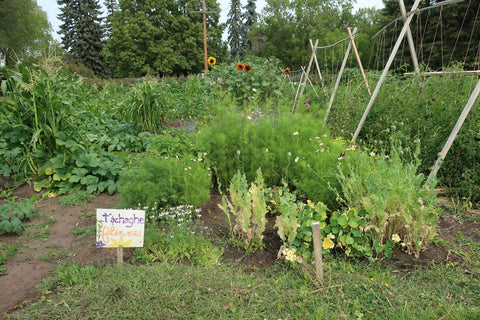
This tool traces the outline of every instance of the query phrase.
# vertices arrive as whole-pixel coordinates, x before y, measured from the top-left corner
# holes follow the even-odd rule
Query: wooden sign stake
[[[117,265],[121,265],[123,262],[123,247],[117,247]]]
[[[323,283],[324,278],[323,271],[322,246],[321,248],[321,246],[320,226],[319,222],[316,222],[312,223],[313,236],[314,252],[315,260],[316,274],[318,279]]]

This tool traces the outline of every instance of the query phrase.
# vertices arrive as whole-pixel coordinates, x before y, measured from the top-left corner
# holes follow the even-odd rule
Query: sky
[[[56,0],[37,0],[38,5],[46,12],[49,20],[51,24],[54,31],[53,36],[55,39],[60,40],[60,36],[56,33],[59,29],[60,22],[57,18],[57,16],[60,12]],[[383,4],[382,0],[357,0],[357,4],[355,5],[355,9],[362,8],[370,7],[374,7],[378,9],[383,8]],[[221,11],[220,22],[226,22],[228,13],[230,8],[231,0],[216,0],[220,3]],[[266,4],[266,0],[257,0],[256,4],[257,6],[257,12],[261,12],[261,11]],[[246,4],[246,0],[241,0],[243,6]],[[104,1],[99,1],[102,3]]]

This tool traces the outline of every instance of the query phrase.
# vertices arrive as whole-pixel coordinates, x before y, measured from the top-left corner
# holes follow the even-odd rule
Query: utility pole
[[[203,10],[201,11],[190,11],[193,13],[202,13],[203,15],[203,33],[204,53],[204,69],[207,70],[208,70],[208,65],[207,61],[208,57],[207,52],[207,40],[206,31],[207,33],[206,26],[206,14],[209,13],[209,14],[220,13],[220,11],[206,11],[206,5],[205,0],[202,0],[203,6]]]

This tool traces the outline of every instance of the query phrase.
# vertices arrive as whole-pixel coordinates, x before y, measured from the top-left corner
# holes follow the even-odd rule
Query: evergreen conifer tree
[[[228,42],[230,46],[231,54],[232,58],[239,58],[242,56],[241,43],[243,31],[243,26],[241,8],[241,4],[240,0],[232,0],[227,22],[228,26]]]
[[[242,52],[245,53],[251,50],[252,46],[252,44],[248,38],[248,33],[253,25],[257,20],[256,5],[256,0],[248,0],[246,6],[244,7],[245,11],[244,16],[243,30],[242,34],[241,45],[243,49]]]
[[[105,29],[102,22],[100,7],[98,0],[56,0],[60,7],[61,13],[57,16],[63,23],[60,27],[60,34],[62,34],[62,45],[69,55],[69,58],[74,62],[80,62],[84,65],[92,70],[97,76],[104,77],[106,74],[106,70],[102,60],[101,54],[104,44]]]

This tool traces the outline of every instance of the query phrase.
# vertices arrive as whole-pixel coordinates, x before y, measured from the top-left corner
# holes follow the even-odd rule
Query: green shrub
[[[204,163],[198,159],[161,158],[155,159],[144,157],[141,161],[138,166],[124,172],[119,181],[119,195],[122,206],[129,207],[145,206],[156,209],[171,205],[186,204],[190,204],[196,207],[202,207],[210,197],[211,177],[210,171],[206,168]]]

